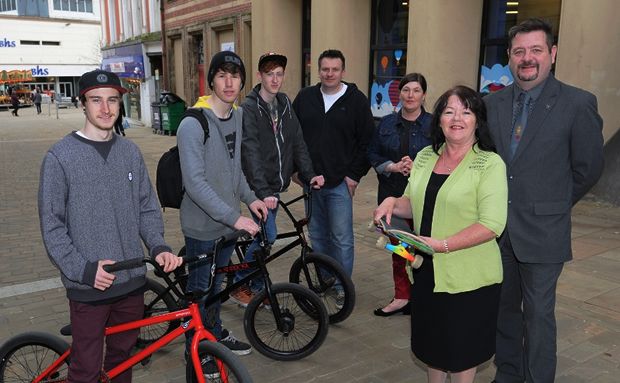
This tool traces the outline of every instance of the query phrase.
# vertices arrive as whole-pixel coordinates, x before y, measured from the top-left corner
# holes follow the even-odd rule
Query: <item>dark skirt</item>
[[[411,292],[411,318],[412,334],[411,343],[412,351],[418,359],[433,368],[446,371],[459,372],[479,365],[490,359],[495,354],[495,340],[501,283],[487,286],[472,291],[454,294],[433,292],[434,282],[432,259],[426,256],[422,267],[414,272],[414,282]]]

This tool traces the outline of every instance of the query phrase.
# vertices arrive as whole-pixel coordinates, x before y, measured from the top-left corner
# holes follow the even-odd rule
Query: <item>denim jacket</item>
[[[401,196],[407,183],[407,178],[399,173],[390,173],[385,170],[389,164],[399,162],[403,156],[408,155],[413,160],[418,152],[425,147],[431,144],[430,133],[432,115],[422,108],[422,112],[413,124],[413,128],[409,133],[409,139],[408,152],[404,154],[401,148],[401,138],[402,130],[406,128],[402,119],[401,112],[393,113],[382,118],[374,133],[373,138],[370,143],[367,152],[368,159],[377,173],[379,184],[378,201],[379,203],[389,196]]]

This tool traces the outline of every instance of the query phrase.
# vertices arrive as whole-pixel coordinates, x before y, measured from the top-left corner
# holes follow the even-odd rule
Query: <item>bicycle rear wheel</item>
[[[144,313],[143,318],[147,318],[178,310],[179,308],[175,300],[170,292],[166,292],[166,287],[147,277],[146,288],[144,295]],[[145,347],[159,339],[163,336],[176,328],[180,325],[180,319],[168,322],[164,322],[148,326],[141,327],[139,336],[136,345],[139,347]]]
[[[50,334],[39,332],[28,332],[16,336],[8,340],[0,349],[0,382],[7,383],[26,382],[30,382],[39,376],[70,347],[68,343],[61,339]],[[47,376],[42,379],[43,382],[62,382],[66,381],[68,372],[69,358],[67,358],[57,369]]]
[[[199,346],[199,356],[202,362],[201,367],[206,383],[252,383],[252,379],[246,368],[236,355],[224,346],[214,342],[206,341],[202,341]],[[186,383],[195,383],[198,381],[194,370],[193,364],[190,357],[186,366]]]
[[[297,258],[291,267],[289,275],[289,282],[309,287],[308,288],[320,297],[328,312],[329,318],[329,322],[333,324],[338,323],[348,318],[354,309],[355,301],[355,290],[353,282],[338,262],[332,258],[326,255],[318,253],[309,253],[302,257]]]
[[[320,299],[315,293],[300,285],[288,283],[279,283],[271,286],[272,293],[277,303],[278,310],[273,310],[276,302],[264,302],[267,298],[266,290],[252,299],[245,311],[244,318],[244,329],[248,339],[254,348],[264,355],[273,359],[285,361],[301,359],[315,352],[325,340],[328,330],[328,317],[326,309]],[[278,326],[275,312],[279,312],[280,327]]]

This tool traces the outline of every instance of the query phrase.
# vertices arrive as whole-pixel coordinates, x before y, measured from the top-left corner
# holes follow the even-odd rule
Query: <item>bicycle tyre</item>
[[[28,332],[18,335],[8,340],[0,349],[0,382],[6,383],[21,382],[29,382],[33,380],[37,377],[70,347],[67,342],[57,337],[47,333],[39,332]],[[45,381],[53,382],[60,381],[66,381],[70,361],[68,357],[64,363],[54,374],[48,377]]]
[[[292,264],[289,275],[289,282],[308,287],[312,291],[319,296],[328,311],[329,323],[333,324],[343,321],[349,317],[353,311],[355,304],[356,297],[354,284],[351,279],[338,262],[332,258],[326,255],[318,253],[308,253],[305,258],[300,257]],[[337,303],[336,291],[332,288],[337,280],[339,280],[344,293],[344,301],[341,308]],[[326,271],[330,275],[336,278],[327,281],[319,271],[321,269]],[[310,282],[305,273],[303,262],[305,260],[310,277]]]
[[[304,286],[290,283],[279,283],[271,286],[271,290],[278,303],[285,328],[279,330],[272,310],[263,304],[267,294],[265,290],[251,300],[245,311],[244,318],[244,329],[247,337],[254,348],[262,354],[273,359],[283,361],[289,361],[301,359],[315,352],[322,344],[327,336],[328,328],[328,318],[327,311],[319,297]]]
[[[154,280],[147,278],[144,294],[144,311],[143,318],[147,318],[166,313],[175,311],[180,308],[170,292],[166,292],[166,288],[162,285]],[[145,347],[159,339],[176,328],[180,326],[180,319],[142,327],[141,326],[136,345],[141,348]]]
[[[221,383],[227,382],[234,383],[252,383],[253,381],[246,367],[234,353],[224,346],[218,343],[207,341],[202,341],[199,345],[199,355],[201,360],[207,357],[211,358],[222,363],[222,367],[226,372],[227,379],[221,376],[221,369],[216,373],[212,375],[205,374],[205,381],[208,383]],[[186,365],[186,383],[195,383],[198,381],[194,371],[193,364],[190,357]]]

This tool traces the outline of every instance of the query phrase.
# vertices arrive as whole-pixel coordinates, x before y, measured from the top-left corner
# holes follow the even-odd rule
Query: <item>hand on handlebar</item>
[[[325,181],[323,175],[319,175],[314,177],[310,180],[310,186],[314,189],[319,189],[324,185]]]
[[[274,196],[270,196],[265,198],[264,197],[263,201],[268,209],[274,209],[277,207],[278,203],[278,198]]]
[[[237,230],[243,230],[250,234],[250,235],[255,236],[257,232],[258,234],[259,229],[259,226],[251,219],[247,217],[242,216],[241,215],[235,223],[233,227]]]
[[[155,257],[155,261],[161,266],[166,273],[170,272],[174,270],[178,267],[182,265],[183,261],[183,258],[177,256],[169,252],[162,252]]]
[[[264,221],[266,221],[267,217],[268,211],[266,204],[262,200],[258,199],[254,201],[248,206],[251,211],[258,217],[259,217]],[[236,229],[244,229],[245,231],[245,228],[238,228],[235,226]],[[276,204],[277,206],[277,202],[276,200]]]
[[[111,260],[99,260],[98,263],[97,270],[93,287],[99,290],[104,291],[111,286],[116,276],[110,273],[106,272],[103,268],[104,265],[114,264],[115,262]]]

